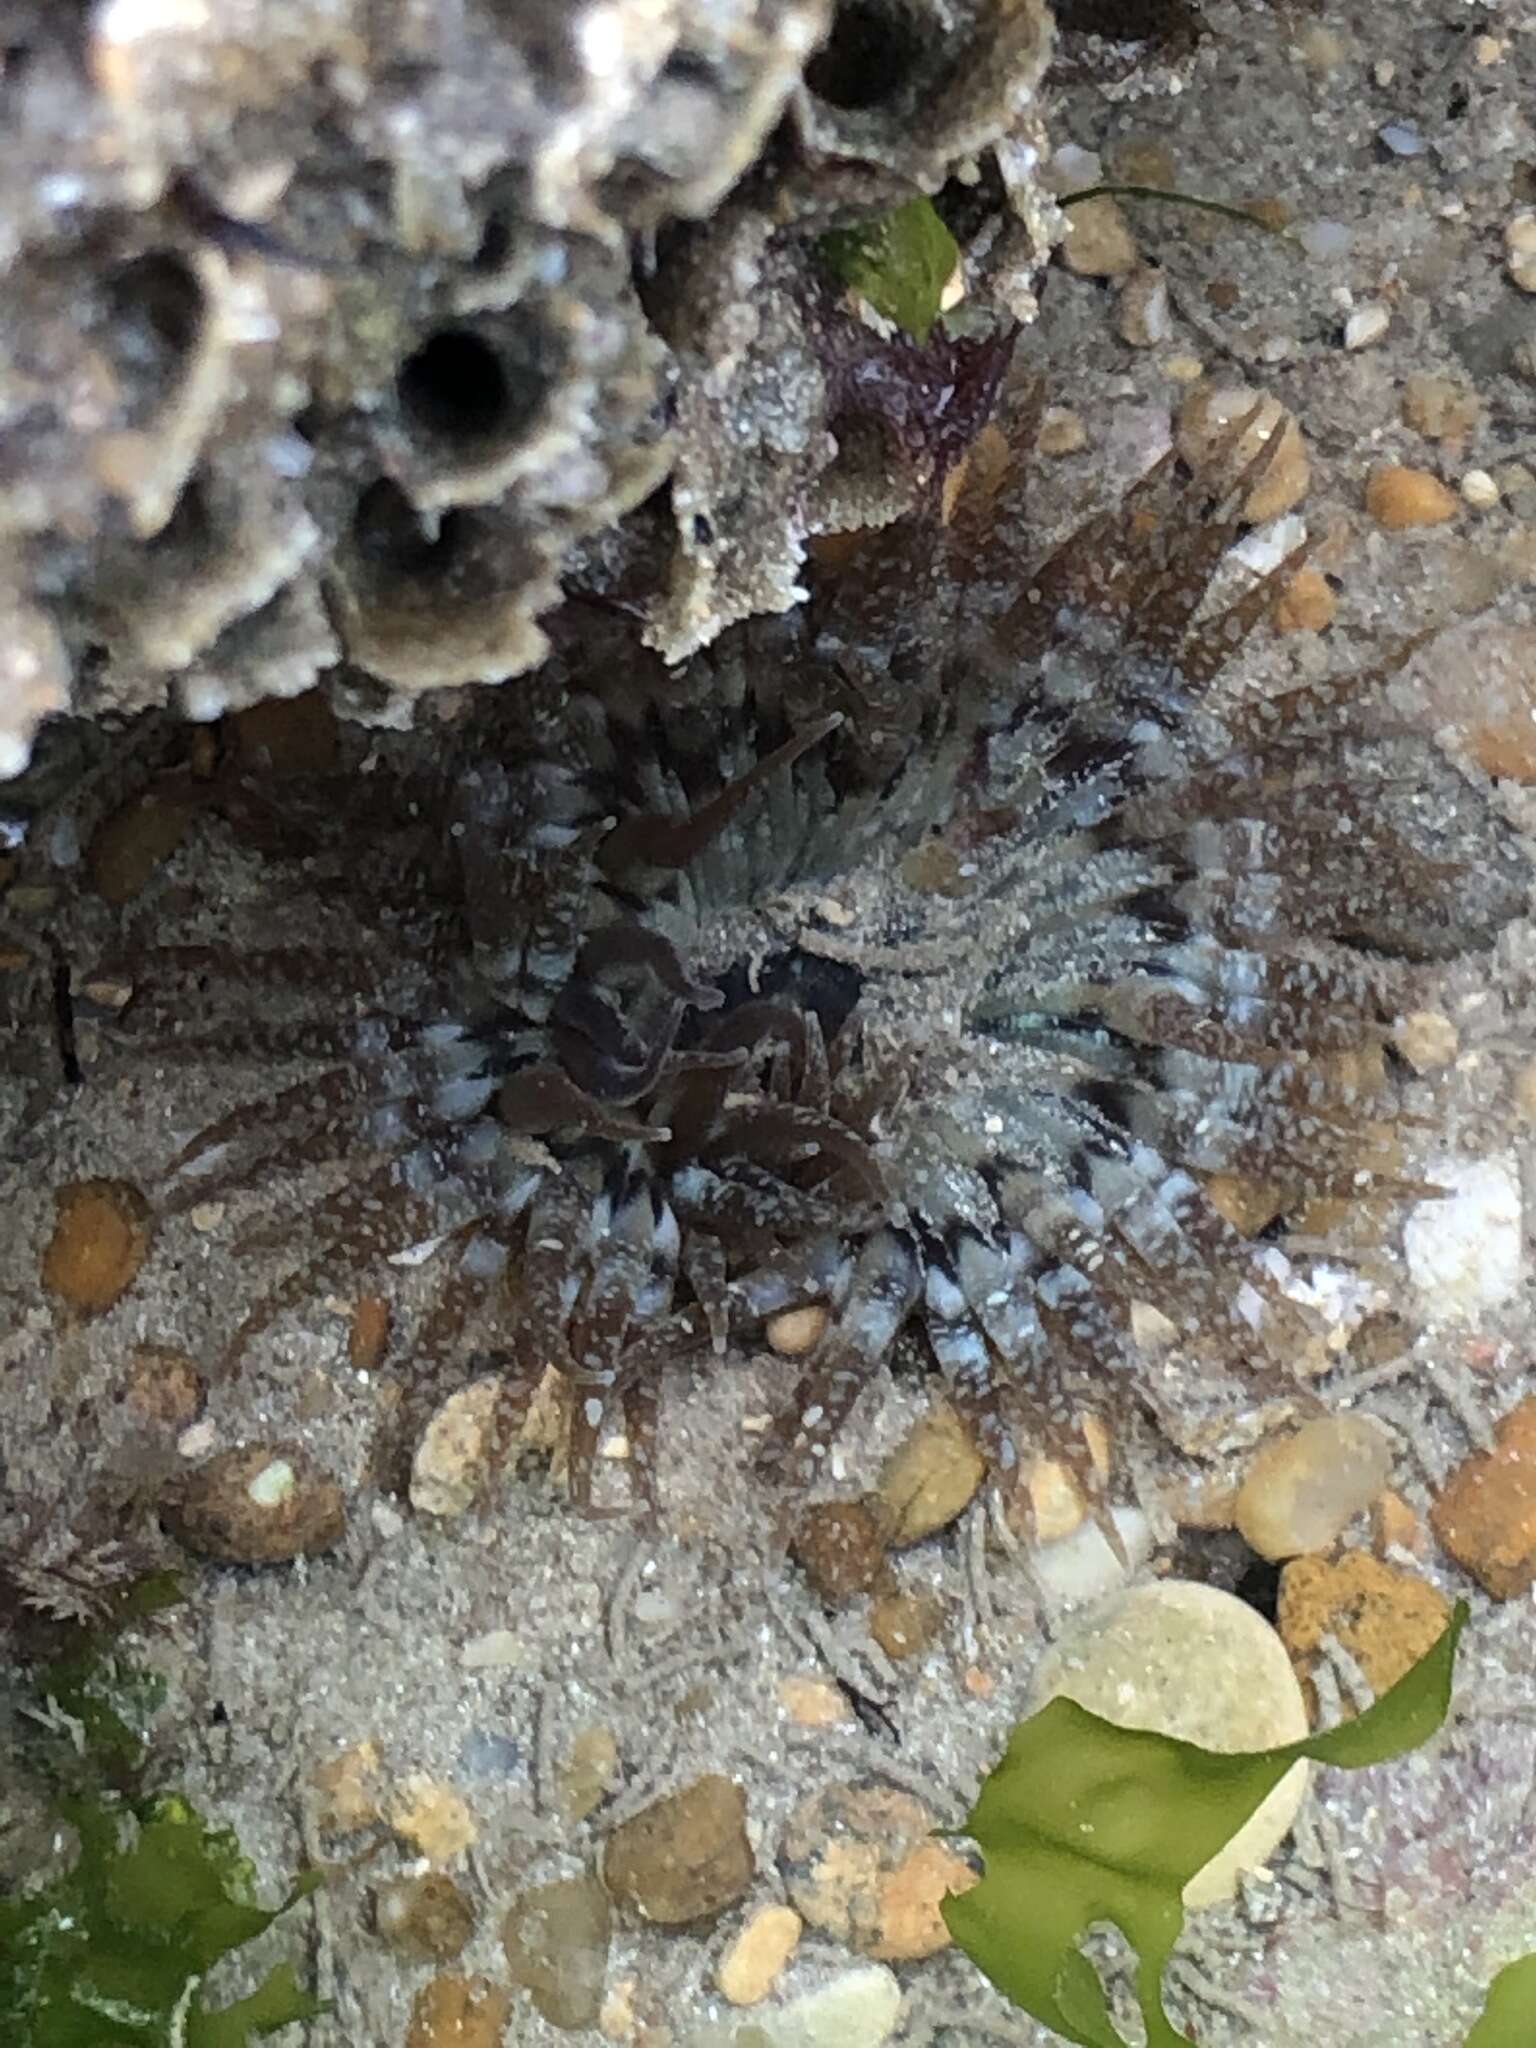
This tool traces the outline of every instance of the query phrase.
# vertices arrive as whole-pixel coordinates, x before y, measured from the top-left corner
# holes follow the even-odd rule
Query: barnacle
[[[1509,832],[1379,701],[1404,648],[1369,675],[1245,695],[1223,673],[1291,563],[1214,611],[1207,597],[1264,451],[1221,487],[1189,479],[1170,457],[1020,579],[1018,476],[981,461],[829,571],[796,613],[748,622],[678,670],[636,645],[626,608],[587,600],[560,621],[557,658],[518,696],[490,696],[444,733],[441,757],[407,806],[452,871],[423,856],[420,916],[380,935],[406,969],[295,953],[242,963],[289,991],[284,1019],[180,1037],[182,1055],[244,1047],[298,1064],[297,1079],[200,1131],[166,1168],[163,1207],[328,1161],[344,1176],[318,1204],[249,1235],[253,1248],[305,1241],[311,1254],[253,1302],[229,1341],[226,1370],[310,1293],[412,1242],[437,1239],[438,1293],[412,1343],[423,1384],[488,1348],[511,1426],[552,1363],[572,1392],[570,1488],[583,1501],[608,1411],[621,1407],[645,1485],[664,1368],[682,1355],[724,1351],[730,1328],[815,1299],[833,1315],[762,1454],[765,1466],[814,1475],[858,1396],[906,1331],[919,1337],[1005,1487],[1040,1441],[1098,1485],[1074,1431],[1084,1400],[1179,1425],[1172,1394],[1135,1339],[1138,1306],[1151,1304],[1229,1407],[1299,1390],[1292,1370],[1301,1324],[1281,1245],[1241,1235],[1206,1194],[1211,1176],[1262,1176],[1284,1214],[1309,1196],[1416,1188],[1398,1135],[1382,1125],[1383,1044],[1413,964],[1483,943],[1524,903],[1526,871]],[[325,996],[346,975],[394,993],[360,1021]]]

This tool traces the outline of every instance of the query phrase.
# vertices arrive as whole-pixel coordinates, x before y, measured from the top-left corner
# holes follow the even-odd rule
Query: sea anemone
[[[824,571],[797,612],[741,627],[678,671],[643,650],[622,604],[572,603],[551,665],[525,684],[478,697],[396,812],[428,852],[398,868],[419,892],[411,918],[381,926],[381,953],[413,955],[390,1000],[336,1022],[335,973],[383,986],[349,962],[246,961],[287,986],[288,1017],[264,1048],[304,1062],[300,1079],[201,1130],[166,1169],[163,1209],[324,1160],[346,1166],[339,1189],[249,1242],[306,1242],[314,1250],[251,1305],[227,1346],[227,1371],[282,1313],[409,1243],[437,1239],[438,1292],[410,1346],[421,1386],[493,1369],[510,1431],[551,1365],[569,1385],[571,1497],[585,1504],[604,1419],[621,1409],[639,1484],[651,1493],[662,1373],[680,1355],[722,1355],[731,1331],[814,1301],[831,1316],[761,1454],[777,1472],[814,1476],[851,1408],[905,1332],[922,1341],[1003,1488],[1044,1448],[1098,1485],[1078,1433],[1082,1410],[1161,1413],[1167,1392],[1132,1330],[1138,1304],[1162,1311],[1184,1356],[1236,1407],[1297,1388],[1299,1318],[1281,1245],[1239,1233],[1208,1196],[1213,1175],[1262,1178],[1281,1220],[1306,1198],[1414,1185],[1381,1109],[1384,1045],[1412,964],[1482,944],[1525,902],[1525,866],[1484,799],[1385,712],[1382,687],[1406,649],[1371,674],[1256,695],[1233,688],[1226,671],[1294,561],[1214,612],[1208,595],[1264,456],[1235,473],[1241,421],[1202,483],[1166,460],[1021,578],[1017,456],[1003,485],[980,463]],[[367,867],[354,822],[347,857]]]

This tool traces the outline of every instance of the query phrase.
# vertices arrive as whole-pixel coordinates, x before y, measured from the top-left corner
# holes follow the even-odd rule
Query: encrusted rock
[[[100,1179],[68,1184],[56,1192],[54,1230],[42,1258],[42,1284],[78,1316],[95,1316],[112,1307],[131,1286],[149,1250],[153,1235],[153,1218],[146,1199],[134,1185],[121,1180]]]
[[[801,1514],[791,1538],[791,1551],[820,1599],[829,1607],[843,1607],[881,1585],[888,1573],[882,1523],[870,1506],[859,1500],[813,1504]]]
[[[755,2005],[767,1996],[798,1945],[803,1924],[799,1914],[787,1905],[769,1904],[755,1910],[722,1955],[715,1969],[715,1985],[730,2003],[740,2006]]]
[[[511,1999],[506,1991],[484,1976],[463,1976],[445,1973],[431,1978],[414,1998],[403,2048],[501,2048],[511,2012]]]
[[[475,1911],[462,1890],[446,1873],[434,1871],[395,1880],[381,1887],[375,1901],[375,1925],[379,1934],[402,1952],[419,1960],[446,1962],[455,1960],[467,1945],[475,1929]]]
[[[1495,1449],[1473,1454],[1454,1471],[1431,1506],[1430,1524],[1441,1546],[1497,1600],[1516,1598],[1536,1580],[1536,1397],[1528,1397],[1497,1423]]]
[[[611,1937],[612,1912],[608,1895],[594,1875],[586,1874],[538,1885],[515,1897],[503,1923],[502,1940],[512,1983],[527,1991],[537,2012],[554,2027],[573,2031],[595,2025],[601,2010]]]
[[[1332,1543],[1354,1517],[1366,1509],[1386,1485],[1392,1466],[1391,1444],[1383,1432],[1365,1418],[1346,1414],[1316,1418],[1262,1445],[1251,1460],[1236,1498],[1234,1518],[1241,1535],[1262,1557],[1277,1560],[1320,1550]]]
[[[194,813],[191,805],[150,794],[139,797],[104,819],[92,836],[85,859],[91,884],[104,901],[117,908],[140,894],[158,867],[174,853],[188,832]]]
[[[355,1743],[314,1769],[309,1780],[317,1795],[316,1816],[321,1827],[340,1833],[351,1833],[371,1824],[380,1817],[381,1761],[378,1748],[370,1738]]]
[[[1265,1748],[1299,1740],[1309,1732],[1305,1703],[1286,1649],[1276,1632],[1250,1607],[1232,1595],[1202,1584],[1173,1580],[1138,1587],[1052,1648],[1035,1680],[1035,1706],[1064,1695],[1121,1727],[1154,1729],[1221,1753]],[[1189,1880],[1183,1894],[1191,1909],[1233,1896],[1240,1871],[1259,1868],[1291,1829],[1305,1789],[1307,1764],[1298,1760],[1230,1843]]]
[[[488,1375],[453,1393],[432,1416],[413,1460],[409,1492],[412,1507],[445,1519],[459,1516],[469,1508],[485,1481],[493,1443],[493,1425],[501,1387],[500,1378]]]
[[[334,1549],[346,1530],[341,1487],[307,1452],[292,1444],[242,1446],[216,1455],[173,1482],[161,1504],[164,1526],[188,1549],[220,1562],[247,1563],[281,1562]]]
[[[830,1785],[802,1800],[789,1817],[780,1845],[780,1864],[789,1898],[809,1926],[831,1934],[858,1953],[884,1961],[913,1960],[939,1952],[951,1939],[938,1908],[944,1896],[974,1884],[978,1873],[931,1833],[935,1820],[913,1795],[872,1780]]]
[[[902,1548],[919,1542],[956,1520],[975,1494],[985,1475],[985,1466],[969,1429],[952,1406],[941,1402],[920,1419],[885,1461],[875,1494],[875,1511],[882,1517],[887,1544]]]
[[[935,1595],[923,1592],[892,1591],[881,1595],[872,1603],[869,1616],[869,1632],[885,1654],[898,1661],[923,1654],[937,1638],[943,1626],[944,1610],[942,1601]]]
[[[744,1896],[756,1874],[753,1852],[745,1830],[746,1794],[739,1784],[718,1774],[706,1774],[676,1793],[661,1798],[613,1830],[604,1853],[602,1877],[611,1895],[647,1920],[675,1927],[712,1917]]]
[[[1375,1693],[1384,1693],[1434,1644],[1449,1621],[1450,1607],[1444,1596],[1417,1573],[1384,1562],[1364,1550],[1349,1550],[1336,1561],[1314,1556],[1293,1559],[1281,1574],[1276,1625],[1303,1683],[1308,1686],[1325,1636],[1332,1636],[1355,1659]]]
[[[445,1865],[464,1853],[478,1838],[478,1827],[466,1801],[455,1788],[420,1772],[406,1777],[390,1800],[385,1815],[391,1828],[434,1864]]]

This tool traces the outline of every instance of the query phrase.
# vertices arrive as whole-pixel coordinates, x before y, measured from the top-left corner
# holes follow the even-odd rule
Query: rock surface
[[[293,1444],[243,1446],[214,1456],[172,1484],[162,1502],[162,1522],[187,1548],[216,1561],[247,1564],[285,1562],[330,1550],[340,1543],[346,1526],[341,1488],[305,1451]]]

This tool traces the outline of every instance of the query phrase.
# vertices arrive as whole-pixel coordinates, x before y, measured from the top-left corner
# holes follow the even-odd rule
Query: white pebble
[[[1381,339],[1386,333],[1390,324],[1390,313],[1379,303],[1358,308],[1349,315],[1344,328],[1344,346],[1350,350],[1362,349]]]
[[[1427,1177],[1448,1192],[1415,1205],[1404,1227],[1404,1250],[1411,1278],[1422,1299],[1423,1311],[1430,1320],[1469,1320],[1510,1300],[1519,1288],[1522,1270],[1522,1201],[1517,1164],[1511,1154],[1481,1160],[1447,1159],[1432,1163]]]
[[[686,2048],[882,2048],[892,2038],[902,2013],[903,1991],[892,1971],[883,1965],[868,1965],[845,1970],[821,1985],[772,2008],[757,2008],[749,2019],[734,2019],[700,2029],[686,2037]]]
[[[1039,1588],[1052,1608],[1063,1609],[1100,1599],[1122,1587],[1127,1573],[1099,1527],[1089,1519],[1067,1536],[1037,1545],[1030,1555],[1031,1570]],[[1150,1525],[1140,1509],[1117,1506],[1110,1510],[1123,1547],[1134,1568],[1149,1558],[1152,1546]]]
[[[1464,474],[1460,482],[1460,493],[1466,503],[1478,509],[1487,509],[1498,503],[1500,496],[1499,486],[1487,471],[1480,469],[1471,469]]]

